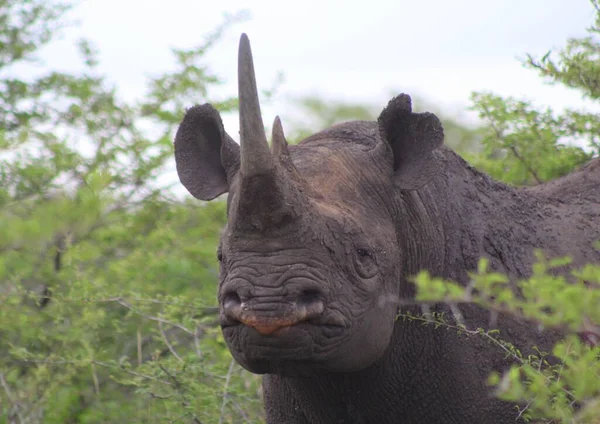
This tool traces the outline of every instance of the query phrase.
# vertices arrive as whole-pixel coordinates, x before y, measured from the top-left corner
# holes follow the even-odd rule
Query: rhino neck
[[[434,326],[425,326],[415,321],[399,321],[395,328],[389,347],[381,359],[362,371],[347,373],[333,373],[317,376],[297,378],[268,375],[264,376],[263,387],[268,424],[294,423],[328,424],[333,423],[356,424],[377,423],[381,424],[412,423],[429,423],[433,417],[445,416],[447,424],[515,422],[515,414],[497,399],[475,396],[466,388],[471,386],[479,394],[491,389],[484,383],[489,371],[487,363],[477,368],[472,365],[480,359],[471,352],[456,347],[460,346],[457,333],[436,330]],[[450,399],[461,407],[448,409],[439,399]]]
[[[276,375],[266,375],[263,380],[263,388],[267,411],[267,423],[308,423],[315,424],[346,423],[350,424],[378,422],[384,424],[398,422],[398,418],[409,419],[405,422],[424,422],[415,419],[411,414],[423,413],[426,408],[412,402],[416,398],[435,399],[436,393],[417,393],[423,390],[437,390],[427,386],[409,383],[416,380],[413,375],[415,367],[411,365],[417,363],[418,357],[410,358],[398,348],[401,344],[399,340],[393,340],[386,354],[378,361],[366,369],[358,372],[331,373],[303,378],[284,377]],[[395,331],[394,339],[405,338],[402,333]]]
[[[436,199],[436,190],[429,187],[418,191],[402,192],[396,197],[397,221],[395,226],[397,231],[398,243],[403,254],[402,259],[403,274],[407,279],[424,269],[428,270],[433,275],[442,275],[444,270],[445,244],[445,225],[441,211],[444,205],[439,204],[439,198]],[[405,281],[401,281],[401,297],[414,295],[412,286]]]
[[[405,268],[411,276],[423,269],[427,269],[431,274],[467,284],[469,271],[476,270],[480,257],[488,257],[492,270],[519,277],[527,275],[531,268],[534,248],[549,244],[540,239],[532,220],[543,205],[544,199],[534,198],[524,190],[501,183],[476,170],[449,148],[442,148],[436,153],[442,172],[430,184],[415,192],[398,194],[404,209],[415,225],[396,226],[410,235],[405,242],[407,251],[418,253],[405,259]]]

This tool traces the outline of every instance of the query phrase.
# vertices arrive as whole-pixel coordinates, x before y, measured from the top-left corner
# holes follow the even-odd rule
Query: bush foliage
[[[108,77],[100,74],[95,49],[85,39],[79,43],[83,72],[72,74],[52,70],[26,79],[17,70],[36,58],[35,54],[58,34],[69,4],[36,0],[0,0],[0,400],[0,423],[103,423],[110,422],[231,423],[264,421],[259,379],[238,367],[226,348],[218,326],[215,297],[218,269],[215,252],[225,213],[224,202],[200,203],[177,198],[162,176],[172,160],[172,137],[187,105],[211,101],[221,112],[236,111],[236,97],[216,99],[210,90],[223,82],[207,65],[204,57],[238,16],[228,17],[193,50],[172,50],[176,70],[147,80],[147,95],[138,102],[124,102]],[[589,342],[598,336],[600,267],[592,265],[573,274],[577,284],[570,284],[548,271],[557,264],[541,258],[531,279],[523,282],[526,296],[518,301],[506,290],[504,276],[486,273],[485,261],[473,276],[479,295],[468,293],[456,285],[419,275],[420,300],[473,301],[493,310],[514,313],[548,326],[566,328],[570,336],[554,349],[563,362],[551,366],[541,357],[525,357],[485,329],[458,329],[481,333],[521,360],[507,376],[492,376],[506,399],[528,402],[524,416],[567,423],[585,423],[600,415],[600,351]],[[540,109],[527,101],[501,98],[490,93],[475,93],[472,104],[487,124],[475,130],[445,119],[471,150],[463,152],[473,163],[496,178],[515,184],[534,184],[562,176],[600,152],[598,115],[588,112]],[[600,95],[599,16],[588,38],[570,40],[558,56],[530,57],[526,63],[552,82],[573,87],[595,101]],[[369,108],[304,99],[301,105],[316,118],[315,127],[338,120],[369,116]],[[308,130],[300,127],[290,138],[298,138]],[[584,147],[564,143],[574,140],[586,142]]]

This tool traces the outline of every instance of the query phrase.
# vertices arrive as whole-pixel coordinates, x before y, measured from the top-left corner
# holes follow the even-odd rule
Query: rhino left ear
[[[383,139],[388,142],[392,150],[394,158],[395,181],[398,187],[405,190],[417,190],[426,184],[439,172],[440,166],[435,159],[433,151],[442,145],[444,138],[443,127],[437,116],[431,113],[413,113],[410,96],[402,94],[391,100],[379,116],[378,121],[380,132]]]
[[[187,111],[177,131],[174,142],[176,166],[180,181],[193,196],[202,200],[211,200],[224,193],[229,191],[231,181],[239,168],[239,145],[225,132],[219,112],[211,104],[195,105]]]

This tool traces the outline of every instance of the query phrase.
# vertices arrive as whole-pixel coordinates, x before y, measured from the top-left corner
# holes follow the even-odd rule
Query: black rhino
[[[239,51],[240,147],[224,130],[219,113],[209,104],[189,108],[175,137],[175,156],[180,181],[194,197],[208,201],[228,191],[228,223],[223,233],[218,253],[221,266],[218,296],[223,334],[234,358],[250,372],[263,374],[265,406],[268,423],[433,423],[482,424],[515,423],[518,412],[515,406],[497,400],[486,382],[490,371],[505,369],[509,363],[502,351],[477,337],[469,337],[396,318],[400,305],[394,300],[407,300],[415,295],[408,278],[424,268],[432,274],[468,284],[467,272],[474,269],[480,256],[488,257],[492,268],[518,278],[530,274],[534,248],[542,247],[549,255],[572,255],[576,264],[600,261],[600,253],[591,247],[600,237],[600,158],[561,180],[532,188],[514,188],[493,180],[475,169],[443,144],[443,126],[433,113],[412,113],[410,96],[403,94],[391,100],[376,122],[350,122],[337,125],[304,139],[299,145],[288,146],[278,117],[273,126],[272,145],[269,149],[260,112],[249,40],[242,34]],[[501,316],[496,324],[504,337],[523,350],[534,345],[547,346],[550,340],[535,329]],[[490,315],[476,306],[460,305],[462,316],[468,328],[487,327]],[[434,311],[447,311],[440,303]],[[402,310],[420,312],[411,306]]]

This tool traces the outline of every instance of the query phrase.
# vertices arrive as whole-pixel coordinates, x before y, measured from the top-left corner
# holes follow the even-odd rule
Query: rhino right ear
[[[440,167],[432,152],[443,144],[444,136],[443,127],[438,117],[431,113],[413,113],[410,96],[402,94],[391,100],[379,116],[378,121],[381,136],[390,145],[394,158],[395,184],[402,190],[417,190],[426,184],[440,172]]]
[[[209,104],[193,106],[186,113],[177,131],[174,142],[176,166],[180,181],[194,197],[204,200],[211,200],[228,191],[232,180],[239,168],[240,160],[239,146],[224,130],[219,112]]]

